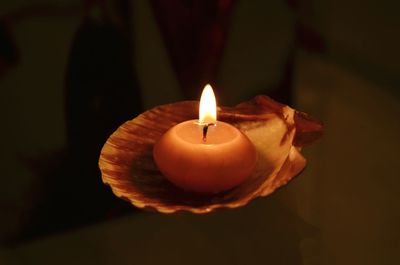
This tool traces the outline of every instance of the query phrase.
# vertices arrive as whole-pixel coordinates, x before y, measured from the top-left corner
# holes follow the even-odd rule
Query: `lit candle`
[[[248,138],[236,128],[226,123],[216,120],[216,103],[214,94],[210,85],[207,85],[204,89],[201,97],[199,111],[199,120],[191,120],[180,123],[168,130],[155,145],[153,152],[154,159],[159,169],[171,182],[185,190],[204,193],[215,193],[227,190],[238,185],[250,176],[255,167],[257,157],[255,148]]]

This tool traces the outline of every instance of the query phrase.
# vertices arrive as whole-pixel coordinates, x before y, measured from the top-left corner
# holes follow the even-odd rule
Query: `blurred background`
[[[398,168],[400,141],[400,37],[399,2],[387,0],[378,1],[254,0],[30,0],[0,1],[0,162],[1,179],[0,194],[0,264],[324,264],[400,264],[400,174]],[[97,164],[100,149],[108,137],[120,124],[157,105],[183,100],[196,100],[206,82],[213,85],[220,105],[234,105],[263,93],[309,114],[325,122],[325,135],[321,142],[303,150],[308,162],[306,170],[288,185],[266,198],[258,199],[241,209],[225,210],[203,216],[187,214],[163,215],[141,211],[114,196],[108,187],[102,184]]]

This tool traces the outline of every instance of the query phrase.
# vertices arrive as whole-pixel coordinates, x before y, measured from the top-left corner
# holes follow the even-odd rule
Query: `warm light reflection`
[[[212,124],[216,123],[216,101],[214,93],[212,88],[208,83],[203,90],[200,101],[199,114],[199,122],[202,124]]]

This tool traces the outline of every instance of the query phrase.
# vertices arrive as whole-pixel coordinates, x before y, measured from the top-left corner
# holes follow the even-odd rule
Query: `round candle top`
[[[250,176],[256,164],[257,155],[254,146],[246,136],[234,127],[224,122],[216,121],[216,108],[215,99],[211,87],[207,86],[203,92],[200,105],[200,117],[199,121],[195,120],[186,121],[178,124],[167,131],[156,144],[153,151],[153,155],[156,163],[161,172],[172,182],[176,185],[186,190],[205,193],[215,193],[230,189],[243,182],[246,178]],[[202,107],[203,98],[212,95],[214,108]]]
[[[215,125],[209,125],[207,130],[207,134],[204,138],[204,125],[200,123],[196,120],[191,120],[179,124],[173,127],[175,133],[178,138],[188,143],[195,144],[209,145],[207,146],[222,144],[230,142],[241,136],[239,130],[232,126],[226,123],[218,121]]]

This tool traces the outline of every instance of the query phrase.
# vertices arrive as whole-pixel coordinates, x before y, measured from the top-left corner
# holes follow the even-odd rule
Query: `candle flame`
[[[202,124],[212,124],[216,123],[216,101],[214,93],[212,88],[208,83],[203,90],[200,101],[199,114],[199,122]]]

